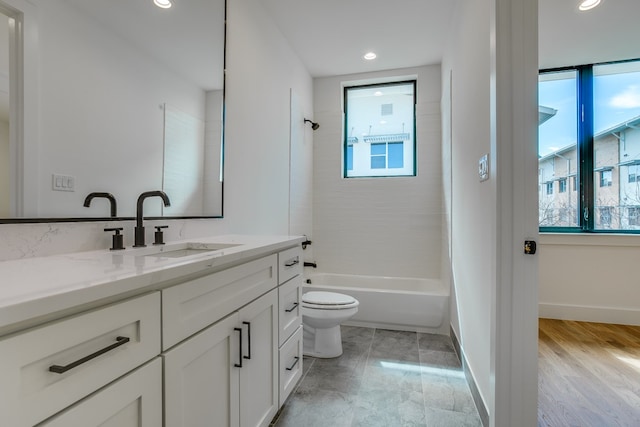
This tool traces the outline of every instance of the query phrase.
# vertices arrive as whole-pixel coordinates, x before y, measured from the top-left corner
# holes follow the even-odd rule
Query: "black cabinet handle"
[[[285,312],[289,313],[294,311],[299,304],[296,302],[295,301],[290,309],[285,309]]]
[[[293,358],[295,359],[293,363],[290,367],[288,367],[284,368],[288,371],[289,371],[293,370],[295,366],[296,366],[299,361],[300,358],[296,356],[296,357]]]
[[[106,353],[120,346],[125,344],[130,341],[129,337],[118,336],[116,339],[117,342],[80,359],[76,361],[64,366],[58,365],[53,365],[49,367],[49,371],[54,373],[61,374],[66,372],[101,355]]]
[[[243,367],[242,362],[243,360],[242,355],[243,351],[242,346],[242,328],[234,328],[234,331],[238,331],[239,333],[239,363],[235,364],[234,363],[234,367],[242,368]]]
[[[299,260],[297,256],[296,258],[285,263],[285,267],[291,267],[296,265],[299,264]]]
[[[248,341],[248,356],[242,356],[246,359],[250,360],[251,358],[251,323],[246,321],[242,323],[245,325],[247,325]]]

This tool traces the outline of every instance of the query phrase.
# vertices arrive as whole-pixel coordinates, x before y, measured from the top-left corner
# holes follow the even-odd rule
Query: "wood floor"
[[[583,427],[640,426],[640,327],[545,319],[539,319],[539,386],[538,425],[554,427],[577,426]]]

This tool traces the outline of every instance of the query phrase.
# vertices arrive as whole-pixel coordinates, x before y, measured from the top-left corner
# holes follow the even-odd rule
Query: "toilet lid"
[[[357,300],[351,296],[338,293],[318,291],[312,291],[304,294],[302,298],[303,303],[324,306],[340,306],[349,305],[357,302]]]

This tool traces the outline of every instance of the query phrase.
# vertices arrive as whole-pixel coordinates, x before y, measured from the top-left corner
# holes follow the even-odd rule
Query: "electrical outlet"
[[[73,176],[58,174],[52,174],[52,187],[53,191],[64,191],[71,192],[75,191],[75,177]]]

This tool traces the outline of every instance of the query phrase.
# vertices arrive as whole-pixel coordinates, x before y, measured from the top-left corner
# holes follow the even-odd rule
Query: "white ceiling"
[[[603,0],[600,6],[588,12],[578,12],[577,7],[578,0],[539,0],[539,61],[541,69],[619,60],[640,58],[640,0]]]
[[[437,63],[441,61],[449,23],[456,0],[262,0],[265,6],[292,47],[313,77],[319,77],[417,66]],[[367,51],[374,51],[379,56],[373,61],[365,61],[362,57]]]
[[[444,44],[449,36],[451,18],[457,3],[464,0],[263,0],[264,5],[313,77],[319,77],[416,66],[441,62]],[[640,0],[604,0],[600,7],[588,12],[577,12],[578,0],[539,0],[539,39],[540,67],[545,68],[633,58],[640,58]],[[362,55],[371,49],[379,55],[376,60],[369,62],[362,59]]]

